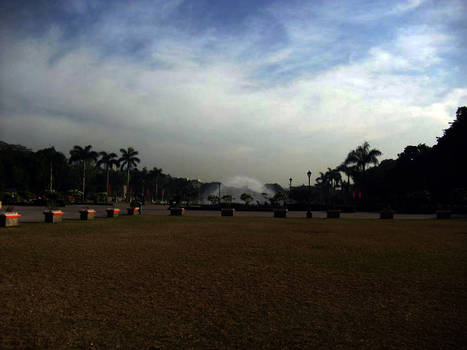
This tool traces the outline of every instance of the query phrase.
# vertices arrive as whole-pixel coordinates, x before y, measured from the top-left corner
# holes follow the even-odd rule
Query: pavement
[[[36,206],[15,206],[14,210],[18,212],[22,215],[20,221],[25,223],[42,222],[44,221],[43,211],[47,208]],[[63,220],[80,220],[80,215],[79,211],[85,207],[82,205],[71,205],[61,208],[64,212]],[[170,211],[168,210],[168,206],[156,205],[145,205],[143,208],[143,215],[159,215],[166,216],[170,215]],[[356,212],[354,213],[341,213],[341,218],[350,219],[379,219],[379,213],[371,212]],[[243,217],[272,217],[272,211],[236,211],[234,216]],[[220,211],[214,210],[185,210],[185,216],[220,216]],[[395,213],[394,219],[435,219],[435,214],[399,214]],[[107,216],[105,209],[109,207],[108,205],[89,205],[89,208],[96,209],[96,218],[104,218]],[[288,217],[293,218],[306,218],[306,211],[288,211]],[[326,211],[312,211],[313,218],[326,218]],[[118,206],[121,210],[121,215],[126,215],[127,204],[123,203]],[[467,218],[466,216],[453,216],[453,218]]]

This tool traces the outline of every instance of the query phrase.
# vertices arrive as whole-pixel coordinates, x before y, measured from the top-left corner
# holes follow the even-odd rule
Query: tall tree
[[[41,169],[47,168],[47,173],[48,187],[49,191],[52,191],[55,183],[55,187],[57,187],[57,183],[56,179],[60,180],[61,176],[64,176],[63,171],[64,169],[59,169],[67,166],[67,161],[65,156],[60,152],[56,151],[54,147],[50,147],[37,151],[35,154]],[[60,175],[57,176],[57,171]],[[55,178],[53,177],[55,172]],[[62,170],[61,175],[60,170]]]
[[[322,188],[326,188],[330,186],[330,182],[329,175],[328,173],[319,172],[320,175],[315,180],[317,185]]]
[[[377,165],[378,161],[377,157],[382,155],[381,151],[375,149],[371,149],[369,144],[366,140],[362,145],[358,146],[355,150],[353,150],[348,154],[346,159],[344,163],[348,166],[349,165],[356,165],[356,170],[362,174],[365,173],[366,168],[371,164]]]
[[[350,166],[343,162],[343,163],[339,165],[336,169],[337,170],[340,172],[343,172],[347,177],[347,182],[346,187],[348,191],[350,188],[350,177],[353,177],[356,171],[355,166]]]
[[[119,167],[118,166],[119,164],[119,160],[117,159],[118,155],[112,152],[110,153],[103,151],[99,153],[100,159],[98,160],[97,165],[99,166],[103,165],[106,173],[106,190],[107,194],[109,194],[110,172],[110,170],[115,166]]]
[[[340,172],[336,167],[336,169],[332,169],[328,167],[328,169],[326,173],[327,174],[327,178],[329,179],[331,187],[335,190],[340,186],[342,182],[342,178]]]
[[[127,174],[127,199],[129,199],[129,194],[128,196],[129,191],[130,179],[130,171],[132,168],[136,168],[138,163],[140,162],[140,159],[136,156],[138,155],[138,151],[134,150],[131,146],[126,149],[120,149],[121,155],[120,159],[119,160],[122,171],[125,167],[126,168]]]
[[[76,145],[70,152],[70,156],[69,163],[77,162],[81,162],[83,171],[82,180],[82,184],[83,200],[84,202],[85,196],[86,172],[86,167],[89,162],[97,160],[97,152],[92,151],[92,146],[90,145],[83,147]]]

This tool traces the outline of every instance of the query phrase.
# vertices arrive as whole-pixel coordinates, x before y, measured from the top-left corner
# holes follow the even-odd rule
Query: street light
[[[311,189],[310,180],[312,173],[309,169],[307,173],[308,179],[308,208],[306,216],[308,218],[312,218],[312,215],[310,201],[310,193]]]
[[[290,198],[291,200],[291,190],[292,178],[289,178],[289,206],[291,202]]]

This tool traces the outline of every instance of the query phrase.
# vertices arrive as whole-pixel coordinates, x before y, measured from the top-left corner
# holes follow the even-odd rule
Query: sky
[[[92,145],[96,151],[118,152],[120,148],[131,146],[140,152],[141,166],[157,166],[173,176],[197,178],[207,182],[241,176],[287,185],[290,176],[297,185],[307,182],[306,171],[310,169],[314,178],[328,167],[338,167],[349,151],[366,141],[383,153],[380,160],[397,157],[406,145],[433,144],[454,118],[457,107],[467,105],[467,0],[326,1],[206,0],[103,1],[91,0],[43,1],[3,0],[0,4],[0,140],[22,144],[35,150],[52,145],[66,154],[75,145]]]

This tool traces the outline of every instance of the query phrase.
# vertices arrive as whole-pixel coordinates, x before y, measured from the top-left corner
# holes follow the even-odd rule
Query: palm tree
[[[349,165],[353,164],[356,166],[356,170],[362,174],[364,173],[368,165],[372,164],[377,165],[378,161],[377,157],[382,155],[381,151],[375,149],[371,149],[369,144],[366,140],[362,145],[358,146],[355,150],[353,150],[348,154],[346,159],[344,163],[348,166]]]
[[[97,163],[97,166],[103,165],[106,172],[106,191],[108,195],[109,193],[109,188],[110,170],[115,166],[119,167],[118,166],[119,164],[119,160],[117,158],[117,154],[113,153],[108,153],[104,151],[103,151],[99,153],[100,158]]]
[[[122,155],[119,161],[122,171],[126,166],[127,174],[127,191],[129,191],[130,175],[130,169],[132,168],[136,168],[137,164],[141,161],[140,160],[137,156],[138,155],[138,151],[134,150],[132,147],[128,147],[126,150],[122,148],[120,151]]]
[[[80,146],[75,145],[73,149],[70,152],[70,156],[69,163],[78,162],[82,163],[83,173],[82,178],[82,182],[83,202],[85,198],[85,186],[86,170],[86,166],[89,161],[96,161],[97,157],[97,153],[91,150],[93,146],[89,145],[83,148]]]
[[[350,188],[350,177],[352,177],[354,176],[356,171],[356,167],[354,166],[350,166],[343,162],[343,163],[339,165],[336,169],[337,170],[340,172],[343,172],[347,177],[347,183],[346,185],[348,191]]]
[[[328,169],[326,173],[328,179],[329,179],[331,187],[335,190],[341,185],[342,181],[341,175],[338,169],[332,169],[328,167]]]
[[[330,183],[329,174],[327,173],[319,172],[320,175],[315,180],[318,186],[319,187],[324,188],[329,187]]]

